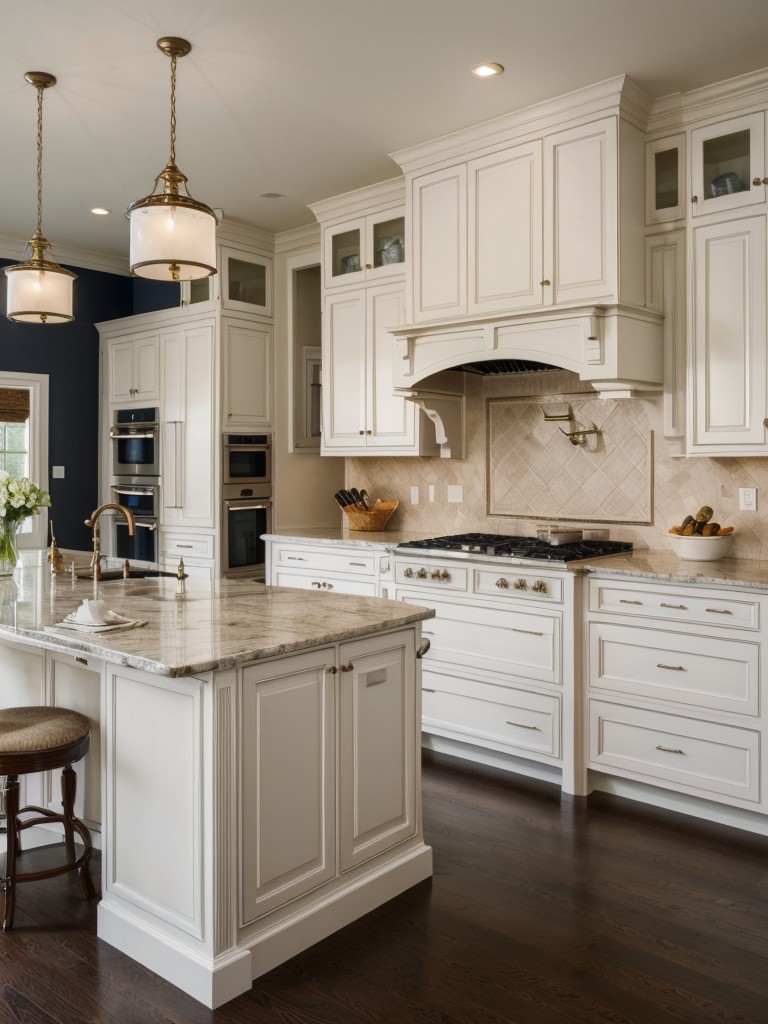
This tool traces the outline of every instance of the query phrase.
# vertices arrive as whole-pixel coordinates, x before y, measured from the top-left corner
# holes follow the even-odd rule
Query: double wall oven
[[[129,535],[127,524],[122,517],[113,516],[113,552],[118,558],[140,561],[156,562],[158,555],[157,531],[159,523],[160,464],[159,409],[152,407],[115,410],[110,428],[112,476],[111,481],[111,501],[127,508],[134,514],[136,526],[134,538]]]
[[[223,497],[222,512],[222,573],[229,577],[246,577],[264,580],[265,554],[264,534],[271,532],[272,512],[272,480],[271,435],[249,435],[228,433],[223,436],[222,455]]]

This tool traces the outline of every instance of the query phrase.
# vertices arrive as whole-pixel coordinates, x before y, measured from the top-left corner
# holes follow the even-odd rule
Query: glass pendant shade
[[[22,323],[50,324],[68,322],[73,319],[73,290],[74,274],[54,264],[44,260],[36,262],[31,261],[6,267],[7,283],[7,315],[11,320]]]
[[[204,278],[216,272],[216,235],[217,217],[212,209],[191,197],[186,188],[187,178],[177,167],[175,159],[176,127],[175,96],[177,59],[191,52],[191,43],[178,37],[162,37],[156,44],[171,60],[171,94],[170,155],[167,165],[155,180],[153,193],[131,204],[126,213],[130,226],[130,270],[137,276],[153,280],[175,282]]]
[[[184,281],[208,276],[216,272],[216,215],[201,204],[190,205],[179,202],[151,202],[156,199],[165,200],[166,196],[152,196],[131,206],[127,214],[130,224],[130,259],[132,272],[138,276],[159,281]],[[187,197],[177,196],[178,201]]]

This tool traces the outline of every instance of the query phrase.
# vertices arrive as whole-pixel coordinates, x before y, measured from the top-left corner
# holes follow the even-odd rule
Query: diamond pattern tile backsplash
[[[399,498],[401,505],[389,523],[389,529],[407,529],[434,535],[473,531],[532,534],[543,519],[588,525],[602,523],[612,539],[630,541],[638,548],[668,549],[668,529],[705,504],[713,506],[718,523],[735,526],[734,555],[749,558],[768,558],[768,457],[726,458],[676,457],[669,454],[663,431],[661,398],[601,400],[570,371],[555,370],[495,377],[465,376],[467,447],[466,459],[363,457],[346,459],[346,486],[364,487],[372,497]],[[545,422],[540,406],[566,395],[578,420],[588,427],[593,421],[601,430],[601,450],[594,455],[576,448],[560,435],[561,445],[551,445],[557,427],[568,422]],[[758,487],[758,512],[738,512],[738,488]],[[521,495],[512,467],[520,465],[528,475],[529,490]],[[461,487],[462,502],[447,502],[449,485]],[[578,474],[588,466],[591,471],[589,489]],[[419,488],[419,504],[410,504],[410,487]],[[516,430],[505,414],[519,417]],[[434,489],[435,502],[428,501],[430,483]],[[526,437],[534,437],[537,444],[526,447]]]
[[[649,524],[652,518],[651,483],[651,434],[646,413],[640,403],[583,397],[582,393],[550,396],[488,399],[486,404],[487,438],[487,514],[557,521],[577,519],[583,522]],[[573,438],[584,443],[574,444],[564,431],[573,432],[579,429],[598,431]],[[545,419],[546,415],[562,414],[564,408],[571,412],[569,420]]]

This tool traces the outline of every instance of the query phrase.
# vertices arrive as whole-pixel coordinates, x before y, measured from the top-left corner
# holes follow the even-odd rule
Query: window
[[[15,477],[27,476],[43,489],[48,490],[48,376],[40,374],[0,373],[0,467]],[[43,547],[47,544],[48,528],[48,510],[43,509],[39,516],[28,517],[19,536],[19,547]]]

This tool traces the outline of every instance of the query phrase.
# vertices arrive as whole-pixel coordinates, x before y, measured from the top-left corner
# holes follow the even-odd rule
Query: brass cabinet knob
[[[752,181],[752,185],[755,186],[764,185],[768,185],[768,177],[759,178],[761,177],[755,177]]]
[[[540,282],[541,286],[549,286],[551,285],[551,281],[549,279],[545,279]]]
[[[691,198],[691,202],[693,203],[697,203],[698,201],[698,197],[697,195],[693,195]]]
[[[352,663],[351,662],[346,665],[341,665],[340,667],[340,671],[343,672],[348,672],[352,671],[354,667]]]
[[[547,593],[547,586],[544,580],[537,580],[533,585],[532,590],[537,593]]]
[[[407,578],[412,578],[414,574],[412,568],[408,567],[404,571],[403,575]]]
[[[432,571],[431,575],[431,579],[440,581],[442,577],[441,572],[441,570],[436,569]]]
[[[508,589],[509,585],[509,581],[504,577],[502,577],[497,580],[495,584],[497,588],[504,589]]]
[[[420,579],[425,579],[429,576],[426,568],[421,567],[416,573],[416,577]]]
[[[515,589],[520,590],[527,590],[527,582],[524,578],[520,578],[515,581],[513,585]]]
[[[447,569],[443,569],[440,575],[441,581],[445,582],[449,582],[452,578],[450,573]]]

